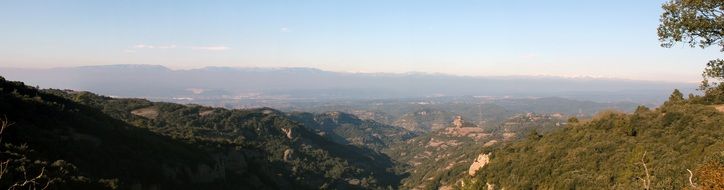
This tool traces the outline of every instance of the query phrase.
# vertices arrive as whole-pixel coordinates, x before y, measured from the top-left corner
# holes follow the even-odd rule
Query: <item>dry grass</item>
[[[713,107],[717,110],[721,112],[724,112],[724,104],[720,104],[718,105],[713,105]]]
[[[205,110],[207,111],[203,111],[199,112],[199,116],[206,116],[210,115],[214,113],[214,110]]]
[[[159,115],[158,108],[151,106],[153,107],[150,107],[142,108],[131,111],[132,114],[150,119],[156,119],[158,116]]]

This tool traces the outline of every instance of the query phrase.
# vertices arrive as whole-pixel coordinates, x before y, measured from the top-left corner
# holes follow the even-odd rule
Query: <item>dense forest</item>
[[[724,146],[724,114],[712,105],[721,105],[724,98],[720,93],[723,88],[721,86],[702,96],[691,95],[686,100],[680,92],[675,91],[667,102],[655,110],[641,106],[632,114],[616,112],[602,112],[592,119],[571,124],[558,131],[543,135],[533,132],[522,141],[488,149],[483,151],[491,154],[490,162],[475,176],[459,181],[458,187],[468,189],[494,188],[517,189],[675,189],[690,188],[719,189],[724,188]]]
[[[724,170],[724,116],[721,109],[724,102],[724,85],[708,88],[704,95],[685,95],[675,90],[667,102],[656,108],[641,106],[631,113],[604,111],[591,118],[571,118],[564,121],[548,115],[525,114],[512,115],[497,127],[483,128],[461,120],[459,126],[447,125],[440,129],[425,133],[411,131],[342,112],[313,113],[299,112],[284,113],[270,108],[238,110],[130,99],[111,98],[87,92],[50,89],[43,90],[0,78],[0,100],[2,156],[0,186],[12,188],[87,189],[197,189],[202,188],[225,189],[247,188],[274,189],[427,189],[450,188],[475,189],[643,189],[721,188]],[[471,173],[472,163],[484,153],[490,161]]]
[[[303,112],[293,112],[287,115],[292,119],[299,122],[311,130],[324,137],[340,144],[346,144],[369,148],[378,151],[385,149],[392,145],[397,144],[414,137],[419,134],[397,127],[383,124],[372,120],[363,120],[352,114],[341,112],[329,112],[318,114]]]
[[[191,105],[152,102],[140,99],[116,99],[83,92],[56,90],[42,90],[0,78],[0,112],[3,116],[3,167],[0,184],[5,187],[38,188],[47,186],[51,188],[131,188],[194,189],[201,188],[232,189],[242,187],[251,187],[271,189],[307,188],[312,189],[323,188],[342,189],[354,187],[371,188],[395,188],[400,178],[393,170],[394,163],[390,158],[369,148],[336,143],[316,134],[280,112],[270,109],[230,110]]]

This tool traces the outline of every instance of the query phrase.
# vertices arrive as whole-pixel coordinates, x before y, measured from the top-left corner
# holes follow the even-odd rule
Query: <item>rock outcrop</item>
[[[460,115],[456,116],[455,116],[453,121],[452,122],[453,126],[455,126],[457,128],[462,128],[464,124],[464,120],[463,122],[462,116],[458,116]]]
[[[487,189],[488,190],[494,190],[495,189],[495,185],[494,184],[486,183]]]
[[[294,150],[290,149],[286,149],[284,152],[283,160],[286,161],[291,161],[293,158]]]
[[[286,134],[287,138],[291,140],[292,138],[293,140],[293,135],[292,128],[282,128],[281,130]]]
[[[724,112],[724,104],[720,104],[718,105],[714,105],[714,108],[719,111],[722,112]]]
[[[489,157],[491,153],[485,154],[481,153],[471,165],[469,169],[468,174],[471,176],[475,176],[478,170],[482,168],[489,163],[490,159],[490,157]]]
[[[159,114],[159,110],[155,106],[151,106],[151,107],[142,108],[134,110],[131,111],[131,114],[149,119],[155,119],[157,118]]]

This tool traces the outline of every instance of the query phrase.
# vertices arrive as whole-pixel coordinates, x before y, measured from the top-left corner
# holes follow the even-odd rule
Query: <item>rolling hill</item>
[[[395,165],[389,158],[370,149],[335,143],[312,132],[302,125],[292,120],[282,113],[272,109],[232,110],[199,106],[152,102],[141,99],[116,99],[85,92],[57,90],[41,90],[27,86],[19,82],[11,82],[0,78],[1,98],[0,111],[13,125],[3,131],[3,142],[12,148],[3,151],[3,157],[8,159],[10,170],[0,182],[4,186],[20,180],[27,168],[32,167],[31,171],[43,174],[42,179],[54,187],[73,187],[104,186],[110,188],[172,188],[177,189],[254,187],[263,189],[374,188],[396,187],[400,177],[390,170]]]

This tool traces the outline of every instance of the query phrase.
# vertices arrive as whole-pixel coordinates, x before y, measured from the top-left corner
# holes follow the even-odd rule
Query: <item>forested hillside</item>
[[[485,129],[463,121],[461,117],[441,129],[425,134],[420,134],[341,112],[316,114],[299,112],[285,113],[268,108],[237,110],[146,101],[142,99],[116,99],[83,92],[60,90],[42,90],[0,78],[0,113],[2,117],[2,173],[0,185],[9,187],[90,188],[126,189],[131,188],[193,189],[200,188],[229,189],[252,187],[264,189],[339,189],[356,188],[375,189],[398,188],[408,189],[451,188],[477,189],[481,188],[506,189],[580,189],[641,188],[674,189],[693,187],[719,187],[724,166],[724,116],[722,109],[724,87],[709,88],[704,96],[691,95],[686,99],[678,90],[660,107],[653,109],[642,106],[630,114],[612,111],[599,113],[595,118],[579,121],[570,118],[568,125],[552,115],[523,114],[510,117],[498,127]]]
[[[3,145],[1,153],[3,164],[0,186],[23,188],[41,188],[47,186],[55,188],[83,188],[152,187],[157,186],[170,187],[183,187],[196,174],[197,166],[213,167],[213,160],[209,152],[194,146],[138,128],[108,116],[97,110],[54,95],[44,93],[18,82],[8,82],[0,77],[0,113],[3,121],[2,140]],[[211,185],[202,178],[195,178],[199,185]],[[179,171],[172,176],[164,177],[167,171]]]
[[[675,91],[667,102],[655,110],[641,106],[632,114],[613,112],[602,112],[589,121],[571,124],[559,131],[543,135],[532,133],[526,140],[482,151],[490,154],[490,162],[473,177],[464,179],[458,182],[457,187],[468,189],[647,189],[676,189],[689,188],[720,189],[724,187],[724,115],[721,104],[724,98],[721,94],[723,86],[709,90],[705,96],[690,95],[686,100],[680,92]]]
[[[155,103],[140,99],[115,99],[84,92],[53,90],[40,90],[0,78],[0,113],[7,117],[2,120],[13,124],[3,130],[2,139],[5,144],[2,154],[6,170],[0,181],[3,187],[22,183],[25,179],[37,181],[23,185],[59,187],[85,187],[89,186],[126,189],[131,187],[150,188],[227,188],[252,187],[273,189],[362,188],[382,188],[395,187],[400,179],[389,169],[395,165],[386,156],[365,148],[334,143],[310,131],[300,124],[288,118],[282,113],[271,109],[231,110],[166,103]]]
[[[461,116],[441,129],[422,134],[404,142],[396,144],[382,151],[401,163],[407,163],[403,167],[409,176],[402,180],[401,189],[428,189],[451,188],[457,180],[471,172],[472,164],[482,151],[491,147],[525,138],[524,134],[534,131],[546,132],[562,128],[561,119],[545,115],[529,114],[521,114],[506,119],[500,127],[490,128],[482,128],[466,121]]]
[[[724,31],[724,0],[588,1],[173,1],[0,1],[0,190],[112,189],[135,190],[237,189],[248,190],[362,189],[383,190],[554,190],[563,189],[724,190]]]
[[[151,102],[143,99],[116,99],[83,92],[56,90],[42,90],[0,78],[0,111],[2,115],[3,169],[0,184],[4,186],[67,188],[212,188],[223,189],[245,187],[268,189],[366,188],[370,189],[399,188],[421,188],[457,187],[467,189],[489,188],[522,189],[554,189],[581,188],[585,189],[638,188],[674,189],[692,187],[719,187],[724,166],[724,123],[722,87],[708,89],[705,96],[690,95],[687,99],[676,90],[660,108],[651,109],[641,106],[634,113],[604,112],[591,119],[582,121],[571,120],[566,126],[549,116],[529,114],[511,117],[497,130],[486,130],[460,121],[459,126],[451,126],[423,135],[340,112],[318,114],[304,113],[284,113],[268,108],[244,110],[231,110],[193,105]],[[484,154],[490,160],[473,173],[470,164]],[[511,141],[523,136],[523,141]]]
[[[382,124],[372,120],[363,120],[354,115],[342,112],[328,112],[320,114],[316,114],[303,112],[294,112],[289,114],[290,118],[302,124],[318,134],[324,137],[340,144],[346,144],[369,148],[378,151],[385,149],[392,145],[400,143],[418,135],[417,133],[411,132],[399,127]]]

